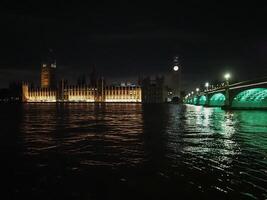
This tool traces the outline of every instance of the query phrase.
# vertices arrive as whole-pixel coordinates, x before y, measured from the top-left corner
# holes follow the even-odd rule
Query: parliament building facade
[[[49,88],[29,88],[29,86],[26,82],[22,86],[22,101],[25,102],[141,102],[142,100],[141,87],[137,86],[108,86],[92,87],[88,85],[81,86],[73,85],[74,86],[66,85],[62,85],[62,88],[55,88],[57,89]]]
[[[139,80],[139,85],[128,84],[114,85],[107,85],[103,77],[99,78],[96,74],[94,70],[91,74],[90,83],[86,85],[85,81],[81,81],[76,85],[70,85],[65,81],[62,80],[59,84],[56,80],[56,62],[51,59],[49,61],[42,65],[41,69],[40,84],[41,87],[35,88],[31,86],[27,83],[23,83],[22,86],[21,98],[22,102],[131,102],[156,103],[171,102],[173,98],[180,97],[180,73],[177,68],[176,63],[174,63],[174,68],[168,72],[165,76],[157,77],[152,81],[149,77]]]
[[[87,85],[86,84],[68,85],[65,81],[61,81],[60,84],[56,85],[56,78],[55,73],[56,67],[56,63],[47,63],[42,65],[41,72],[41,79],[40,88],[34,88],[30,87],[28,83],[22,83],[22,101],[25,102],[141,102],[142,98],[141,87],[134,85],[115,86],[111,86],[106,85],[104,80],[97,77],[91,77],[91,83]]]

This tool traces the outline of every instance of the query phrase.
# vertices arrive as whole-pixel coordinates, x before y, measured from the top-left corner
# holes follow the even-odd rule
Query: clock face
[[[178,66],[174,66],[173,69],[174,71],[178,71],[179,69],[179,67]]]

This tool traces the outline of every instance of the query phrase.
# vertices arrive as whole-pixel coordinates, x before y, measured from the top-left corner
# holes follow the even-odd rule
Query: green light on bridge
[[[194,105],[197,105],[198,101],[198,98],[196,97],[194,97],[193,102]]]
[[[267,89],[265,88],[256,88],[252,89],[246,90],[240,93],[233,99],[232,106],[234,108],[267,108]]]
[[[207,100],[206,96],[202,95],[199,99],[199,105],[205,105]]]
[[[210,98],[209,105],[212,106],[223,106],[225,103],[225,95],[221,93],[217,93],[215,94]]]

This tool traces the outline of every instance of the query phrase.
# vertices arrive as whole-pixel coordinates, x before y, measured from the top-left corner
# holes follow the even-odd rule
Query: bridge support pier
[[[225,94],[225,105],[221,107],[223,110],[230,110],[231,109],[231,105],[229,91],[229,83],[230,82],[226,81]]]
[[[206,92],[205,97],[206,97],[206,101],[204,105],[202,106],[206,107],[209,107],[209,103],[210,99],[208,92]]]

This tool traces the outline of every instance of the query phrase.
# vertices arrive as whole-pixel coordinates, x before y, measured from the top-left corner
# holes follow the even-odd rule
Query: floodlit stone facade
[[[68,85],[60,87],[56,89],[44,88],[37,88],[33,89],[29,88],[28,84],[24,83],[22,86],[22,101],[25,102],[141,102],[142,98],[141,87],[137,86],[103,86],[99,87],[81,86],[70,86]]]

